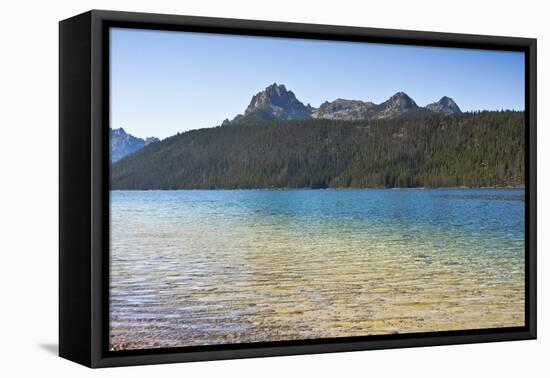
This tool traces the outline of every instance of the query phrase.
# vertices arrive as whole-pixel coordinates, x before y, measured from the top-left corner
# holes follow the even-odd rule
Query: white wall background
[[[550,151],[545,148],[550,141],[550,134],[547,128],[549,79],[550,29],[544,1],[440,1],[363,1],[341,0],[328,2],[289,0],[262,1],[230,0],[145,1],[141,0],[23,1],[3,2],[0,41],[0,91],[1,163],[0,214],[2,224],[0,242],[0,376],[11,377],[27,375],[90,376],[167,377],[171,376],[204,377],[212,376],[235,377],[347,376],[500,377],[542,376],[549,373],[550,327],[544,318],[549,312],[549,301],[542,301],[548,291],[550,266],[545,254],[550,244],[548,235],[550,198],[544,189],[550,186],[544,163],[550,163]],[[55,356],[57,340],[58,151],[58,21],[93,8],[194,15],[436,31],[535,37],[539,40],[538,70],[539,200],[539,341],[530,341],[301,356],[94,370],[89,370]]]

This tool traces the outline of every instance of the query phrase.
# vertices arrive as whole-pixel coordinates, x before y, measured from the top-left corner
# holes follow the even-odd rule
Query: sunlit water
[[[133,349],[370,335],[520,326],[524,326],[524,190],[436,190],[272,190],[111,192],[110,325],[111,349]]]

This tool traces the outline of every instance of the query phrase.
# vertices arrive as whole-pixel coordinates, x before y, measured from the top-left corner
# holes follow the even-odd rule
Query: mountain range
[[[442,114],[447,115],[462,113],[459,107],[451,98],[444,96],[437,102],[421,107],[404,92],[398,92],[380,105],[369,101],[351,100],[339,98],[331,102],[326,101],[317,108],[304,104],[298,100],[293,92],[286,89],[285,85],[274,83],[253,96],[244,113],[236,116],[231,120],[227,119],[223,121],[222,126],[245,123],[255,123],[259,121],[323,119],[327,120],[350,121],[387,119],[424,116],[434,114]],[[140,138],[125,132],[123,128],[114,129],[110,128],[110,137],[111,163],[116,162],[124,157],[137,151],[150,143],[159,141],[157,137]]]
[[[159,141],[155,138],[140,139],[128,134],[122,129],[111,130],[112,163],[110,189],[129,190],[176,189],[326,188],[475,187],[524,187],[525,171],[524,112],[505,111],[463,112],[451,98],[444,96],[439,101],[421,107],[404,92],[399,92],[380,104],[358,100],[337,99],[315,108],[298,100],[293,92],[275,83],[253,96],[244,113],[223,122],[222,126],[185,131]]]
[[[115,129],[109,128],[110,156],[111,163],[113,163],[128,155],[133,153],[151,143],[160,141],[155,137],[149,137],[144,139],[136,137],[125,132],[126,131],[122,128]]]
[[[243,113],[236,116],[231,120],[225,119],[222,125],[272,120],[288,120],[323,119],[349,121],[387,119],[406,117],[415,117],[434,114],[458,114],[462,111],[451,97],[444,96],[438,101],[423,107],[418,106],[416,102],[404,92],[398,92],[382,103],[378,104],[369,101],[353,100],[339,98],[331,102],[327,101],[323,103],[316,109],[309,104],[305,105],[297,99],[294,93],[281,84],[274,83],[253,96],[248,106]]]

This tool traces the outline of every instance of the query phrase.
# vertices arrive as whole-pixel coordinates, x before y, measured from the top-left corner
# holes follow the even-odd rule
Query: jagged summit
[[[262,120],[280,120],[307,119],[362,120],[381,119],[427,115],[435,113],[444,114],[461,113],[460,107],[450,98],[444,95],[438,102],[420,108],[415,101],[403,91],[398,92],[379,105],[369,101],[354,100],[339,98],[331,102],[325,101],[317,108],[304,104],[298,100],[293,92],[289,90],[282,84],[273,83],[253,96],[248,106],[243,113],[238,115],[231,121],[225,120],[222,125],[251,122]]]
[[[133,153],[151,143],[160,141],[155,137],[148,137],[144,139],[136,137],[128,133],[121,127],[120,128],[114,129],[110,128],[109,136],[110,150],[110,161],[113,163],[130,154]]]
[[[281,84],[273,83],[253,96],[243,115],[238,115],[232,122],[241,122],[247,120],[265,120],[274,119],[279,120],[302,119],[310,118],[311,108],[305,105],[297,99],[293,92],[287,90],[285,86]]]

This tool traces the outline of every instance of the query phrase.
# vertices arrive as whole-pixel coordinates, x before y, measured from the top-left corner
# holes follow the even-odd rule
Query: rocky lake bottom
[[[111,191],[110,264],[110,350],[124,350],[326,338],[404,333],[495,328],[523,326],[525,317],[524,236],[525,203],[523,189],[447,189],[367,190],[243,190]]]

